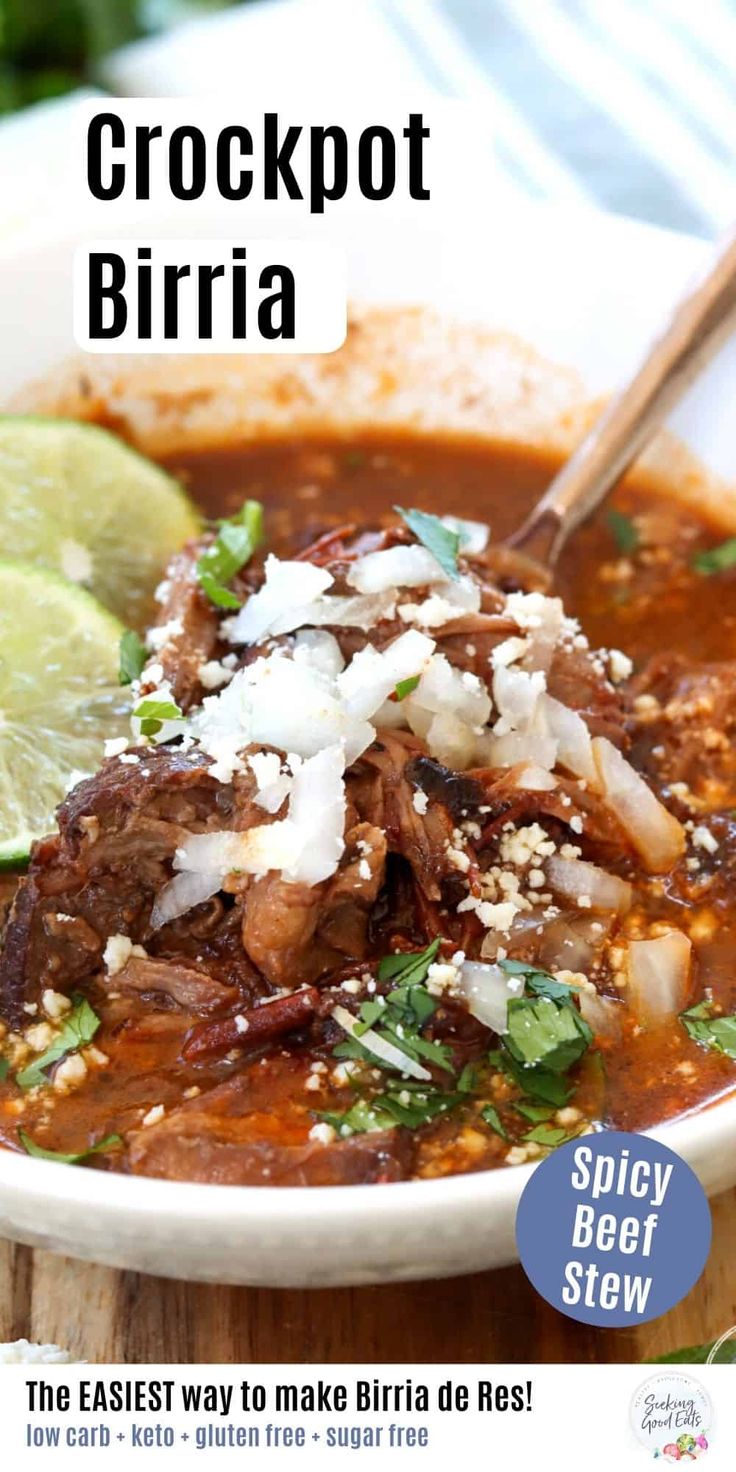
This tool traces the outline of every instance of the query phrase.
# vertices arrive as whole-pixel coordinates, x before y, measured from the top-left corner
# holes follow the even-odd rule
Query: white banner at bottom
[[[733,1466],[736,1443],[735,1371],[729,1366],[646,1365],[218,1366],[116,1366],[23,1364],[0,1366],[0,1419],[5,1466],[129,1472],[132,1455],[160,1469],[259,1467],[269,1472],[321,1472],[353,1466],[361,1472],[469,1466],[529,1469],[563,1464],[567,1472],[598,1472],[644,1465],[655,1458],[666,1463],[702,1461],[706,1472]]]

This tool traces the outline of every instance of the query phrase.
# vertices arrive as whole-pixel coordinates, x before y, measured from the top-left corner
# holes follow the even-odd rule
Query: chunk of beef
[[[183,964],[179,961],[152,958],[133,955],[114,977],[115,991],[131,991],[156,997],[165,997],[184,1009],[200,1013],[219,1009],[236,1001],[240,993],[235,988],[229,987],[201,967],[197,968]]]
[[[683,656],[673,654],[653,657],[632,683],[627,697],[635,763],[642,766],[658,784],[686,783],[710,808],[732,806],[736,797],[736,662],[694,663]]]
[[[360,817],[385,832],[388,852],[402,855],[411,865],[417,884],[428,900],[438,902],[441,896],[441,881],[449,870],[447,851],[453,833],[453,819],[444,801],[433,801],[428,806],[426,814],[421,814],[414,805],[414,798],[420,784],[411,780],[411,764],[419,758],[426,759],[426,749],[417,738],[406,732],[381,732],[380,739],[369,748],[348,776],[346,783],[350,797]],[[447,771],[448,784],[454,775]],[[451,789],[449,785],[446,789],[446,802]]]
[[[140,944],[149,942],[151,906],[156,892],[169,880],[174,851],[193,832],[241,827],[264,818],[263,812],[252,804],[245,778],[231,785],[220,784],[209,775],[207,757],[173,747],[140,749],[138,764],[124,764],[117,757],[107,761],[95,777],[78,785],[58,810],[59,834],[35,845],[28,875],[21,883],[9,916],[0,963],[0,1006],[3,1016],[15,1027],[23,1021],[23,1003],[34,1003],[45,986],[66,992],[99,969],[107,938],[121,934]],[[165,952],[167,937],[164,930],[152,940],[155,951]]]
[[[269,1059],[269,1082],[266,1088],[262,1069],[253,1068],[179,1107],[157,1124],[139,1130],[129,1137],[129,1167],[135,1174],[216,1184],[287,1186],[361,1184],[400,1180],[408,1177],[413,1146],[409,1132],[401,1129],[364,1134],[327,1144],[308,1138],[314,1116],[294,1101],[295,1076],[285,1059],[281,1077],[273,1077],[274,1060]]]
[[[360,959],[366,954],[368,919],[383,879],[387,840],[382,832],[369,824],[358,823],[346,835],[344,855],[334,876],[314,886],[287,882],[274,872],[252,881],[242,888],[244,949],[273,986],[292,988],[318,980],[342,961],[346,954]]]
[[[203,692],[199,671],[202,665],[212,659],[218,642],[219,617],[217,610],[204,593],[196,576],[196,565],[204,544],[190,543],[171,563],[162,590],[159,616],[153,634],[155,652],[152,662],[161,665],[164,679],[170,681],[173,697],[184,712],[201,699]],[[160,629],[165,636],[160,646],[156,640],[155,629]],[[146,690],[146,673],[144,669],[141,689]]]

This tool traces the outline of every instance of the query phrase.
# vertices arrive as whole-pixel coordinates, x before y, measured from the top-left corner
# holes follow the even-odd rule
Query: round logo
[[[639,1388],[631,1400],[630,1419],[633,1432],[639,1442],[656,1457],[670,1463],[684,1463],[698,1460],[709,1448],[713,1415],[710,1398],[702,1385],[686,1373],[668,1368],[648,1378]]]
[[[557,1148],[536,1169],[521,1195],[515,1232],[522,1266],[536,1289],[557,1310],[585,1324],[613,1328],[642,1324],[671,1310],[693,1286],[704,1268],[710,1245],[711,1230],[710,1209],[703,1189],[690,1167],[664,1144],[647,1136],[613,1131],[583,1136]]]

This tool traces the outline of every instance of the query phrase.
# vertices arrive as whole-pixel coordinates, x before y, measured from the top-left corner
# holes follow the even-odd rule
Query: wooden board
[[[736,1322],[736,1190],[713,1202],[713,1244],[706,1272],[687,1298],[668,1315],[635,1331],[586,1329],[552,1310],[536,1295],[519,1268],[441,1281],[335,1291],[260,1290],[186,1284],[98,1267],[0,1242],[0,1341],[20,1338],[57,1343],[89,1362],[170,1363],[365,1362],[411,1364],[426,1362],[634,1362],[714,1338]]]

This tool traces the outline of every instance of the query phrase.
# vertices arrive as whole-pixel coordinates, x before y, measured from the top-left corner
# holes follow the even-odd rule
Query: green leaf
[[[463,1068],[457,1080],[456,1088],[462,1093],[471,1094],[475,1091],[478,1083],[478,1068],[476,1064],[468,1063]]]
[[[438,953],[440,945],[440,938],[436,938],[423,952],[407,952],[386,956],[379,963],[377,974],[379,981],[400,979],[402,985],[409,986],[423,982],[427,976],[428,970]]]
[[[573,1091],[561,1074],[552,1072],[542,1067],[532,1067],[519,1065],[505,1049],[497,1049],[488,1054],[488,1060],[491,1066],[505,1073],[525,1095],[561,1107],[569,1101]]]
[[[438,1004],[422,984],[441,941],[437,939],[421,953],[404,953],[383,958],[378,967],[378,980],[396,979],[400,983],[384,997],[371,998],[361,1004],[355,1029],[351,1038],[342,1040],[332,1051],[335,1057],[367,1060],[385,1067],[359,1039],[370,1029],[415,1062],[422,1058],[449,1073],[453,1073],[452,1054],[449,1045],[422,1037],[420,1030],[436,1010]]]
[[[414,983],[402,985],[392,990],[388,995],[386,999],[387,1004],[391,1007],[394,1014],[398,1012],[404,1014],[404,1020],[410,1025],[414,1023],[421,1025],[429,1019],[436,1010],[437,1002],[422,984]]]
[[[631,518],[612,507],[607,514],[606,520],[618,548],[622,553],[627,555],[633,553],[639,547],[639,533]]]
[[[181,709],[174,701],[151,698],[145,698],[138,705],[132,714],[141,721],[141,734],[145,736],[155,736],[160,732],[165,721],[181,720],[183,716]]]
[[[533,1104],[525,1101],[520,1101],[513,1104],[514,1110],[532,1123],[548,1122],[555,1114],[554,1106]]]
[[[403,1082],[370,1099],[358,1098],[348,1111],[342,1115],[322,1113],[319,1118],[334,1127],[340,1135],[371,1132],[399,1126],[416,1129],[465,1102],[462,1095],[445,1093],[428,1085],[410,1081],[405,1086]]]
[[[526,1066],[544,1065],[545,1069],[557,1073],[565,1072],[580,1058],[590,1045],[593,1035],[591,1029],[570,1002],[560,1003],[546,996],[512,998],[508,1004],[508,1031],[504,1038],[504,1045],[519,1064]]]
[[[95,1155],[103,1153],[122,1146],[124,1142],[119,1134],[111,1134],[92,1147],[79,1153],[64,1153],[45,1149],[34,1142],[31,1137],[22,1129],[18,1129],[18,1136],[25,1152],[29,1155],[34,1157],[66,1164],[76,1164],[82,1162]]]
[[[10,1064],[8,1059],[4,1058],[0,1058],[0,1082],[4,1081],[8,1076],[10,1069]]]
[[[524,977],[527,990],[537,995],[553,1000],[570,1001],[574,995],[574,990],[567,984],[554,979],[550,974],[531,964],[507,959],[503,959],[498,963],[507,975]]]
[[[414,675],[398,682],[395,688],[394,695],[396,701],[400,702],[413,692],[418,687],[420,680],[420,675]]]
[[[218,607],[236,609],[240,607],[240,601],[226,585],[233,577],[250,559],[263,538],[263,507],[260,502],[247,500],[235,517],[221,522],[215,540],[202,554],[197,562],[196,573],[201,586],[208,597]]]
[[[711,549],[699,551],[693,556],[691,565],[696,571],[705,576],[709,576],[733,568],[736,564],[736,536]]]
[[[736,1015],[721,1016],[713,1015],[712,1006],[707,1002],[703,1002],[679,1015],[690,1037],[698,1043],[721,1052],[736,1061]]]
[[[147,659],[146,647],[134,630],[128,629],[121,635],[119,646],[119,682],[121,686],[129,685],[135,680],[139,678]]]
[[[484,1107],[481,1112],[481,1117],[484,1121],[498,1135],[505,1140],[509,1139],[508,1134],[495,1107],[489,1104]]]
[[[435,558],[446,574],[454,580],[458,579],[459,573],[457,561],[460,544],[460,535],[446,527],[438,517],[417,509],[405,509],[396,505],[395,510],[415,536]]]
[[[576,1137],[580,1130],[569,1131],[560,1126],[553,1126],[548,1123],[540,1123],[522,1137],[525,1142],[534,1142],[552,1149]]]
[[[53,1044],[27,1067],[16,1076],[16,1082],[22,1089],[26,1090],[47,1082],[46,1070],[65,1056],[92,1042],[100,1026],[100,1021],[85,997],[75,996],[73,1009],[67,1016]]]

